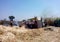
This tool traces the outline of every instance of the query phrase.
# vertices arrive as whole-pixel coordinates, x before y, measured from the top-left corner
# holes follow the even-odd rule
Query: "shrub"
[[[56,19],[54,22],[54,25],[58,27],[60,27],[60,19]]]

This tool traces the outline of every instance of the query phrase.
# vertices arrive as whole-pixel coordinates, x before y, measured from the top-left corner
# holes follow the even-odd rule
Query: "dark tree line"
[[[53,26],[60,27],[60,19],[57,19],[53,21],[54,20],[48,19],[50,20],[45,20],[45,26]]]

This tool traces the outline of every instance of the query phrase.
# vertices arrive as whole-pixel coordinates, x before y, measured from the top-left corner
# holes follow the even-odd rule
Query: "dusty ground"
[[[42,28],[36,29],[25,29],[24,26],[20,28],[21,27],[15,27],[17,26],[12,27],[8,26],[4,26],[0,25],[0,42],[60,42],[60,27],[54,27],[50,26]],[[52,32],[51,30],[44,30],[45,28],[49,28],[47,27],[52,28]]]

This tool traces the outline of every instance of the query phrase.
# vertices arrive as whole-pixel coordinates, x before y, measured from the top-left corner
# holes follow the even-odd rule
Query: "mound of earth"
[[[23,27],[14,26],[12,27],[8,26],[4,26],[0,25],[0,42],[60,42],[60,27],[56,27],[50,26],[42,28],[34,29],[26,29],[23,25]],[[52,31],[48,29],[45,28],[51,28],[52,30]]]

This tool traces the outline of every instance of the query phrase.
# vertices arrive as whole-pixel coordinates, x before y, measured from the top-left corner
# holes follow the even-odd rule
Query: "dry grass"
[[[58,27],[51,27],[51,26],[49,27],[53,29],[53,31],[48,30],[44,30],[44,28],[34,29],[25,29],[24,26],[20,28],[21,27],[15,27],[17,26],[11,27],[7,26],[9,27],[5,26],[0,26],[0,41],[3,42],[60,42],[60,28]],[[47,26],[46,28],[48,28]]]

